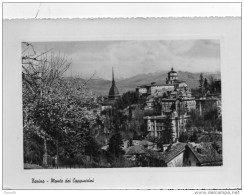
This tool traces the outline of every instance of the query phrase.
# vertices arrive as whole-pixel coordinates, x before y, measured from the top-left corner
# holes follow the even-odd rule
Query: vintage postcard
[[[17,67],[13,74],[18,75],[16,81],[18,87],[16,103],[11,106],[11,110],[19,108],[14,117],[18,118],[16,123],[4,127],[4,162],[6,182],[5,187],[14,188],[62,189],[67,188],[90,189],[171,189],[221,188],[220,175],[235,175],[236,180],[229,184],[230,188],[238,185],[238,176],[236,172],[240,167],[240,124],[238,112],[240,83],[240,18],[169,19],[144,20],[136,19],[100,20],[96,21],[78,20],[62,21],[58,20],[42,21],[8,21],[4,22],[4,77],[5,95],[13,94],[7,90],[7,80],[12,69]],[[10,170],[10,154],[6,154],[8,146],[19,147],[16,161],[19,178],[23,178],[22,184],[11,183],[7,170]],[[16,54],[17,64],[7,65],[6,57],[15,44],[18,49]],[[16,125],[18,130],[17,139],[9,142],[11,125]],[[20,33],[16,42],[9,41],[15,34],[14,29],[23,29],[25,26],[28,33]],[[224,26],[232,24],[235,32],[227,31]],[[192,180],[192,188],[187,183],[183,178]],[[172,183],[166,179],[166,174],[177,183]],[[196,176],[203,175],[201,179],[193,181]],[[147,178],[154,178],[146,184]],[[212,176],[207,182],[206,175]],[[106,26],[110,26],[110,31],[106,30]],[[163,176],[163,183],[158,183]],[[236,56],[231,64],[227,64]],[[199,182],[203,177],[205,182]],[[113,184],[110,180],[117,180]],[[150,23],[151,29],[147,28]]]
[[[145,167],[222,166],[222,118],[221,95],[220,40],[202,39],[195,40],[164,40],[142,41],[93,41],[71,42],[22,42],[22,59],[23,131],[24,149],[23,153],[25,169],[62,168],[88,168]]]

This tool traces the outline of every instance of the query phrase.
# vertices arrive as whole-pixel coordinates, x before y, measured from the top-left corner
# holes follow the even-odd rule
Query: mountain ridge
[[[165,83],[167,77],[168,71],[160,71],[162,72],[157,72],[145,74],[141,74],[133,76],[128,78],[122,79],[116,79],[115,77],[116,86],[118,87],[120,94],[122,94],[128,91],[134,91],[136,87],[140,85],[149,84],[152,82],[161,83]],[[87,84],[88,88],[89,88],[93,91],[95,95],[107,96],[110,88],[111,86],[111,80],[109,80],[98,78],[94,78],[96,79],[91,79]],[[200,73],[195,73],[184,71],[178,71],[178,79],[181,80],[185,81],[190,88],[197,88],[199,85],[199,81]],[[203,77],[208,79],[212,76],[214,78],[220,78],[221,74],[217,72],[203,72]],[[80,83],[84,82],[84,79],[80,78]]]

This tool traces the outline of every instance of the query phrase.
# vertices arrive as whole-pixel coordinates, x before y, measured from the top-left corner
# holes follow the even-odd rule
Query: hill
[[[167,72],[156,72],[154,73],[142,74],[131,77],[124,79],[114,79],[116,80],[116,84],[119,90],[120,94],[124,93],[127,91],[131,90],[135,90],[136,86],[142,85],[145,84],[149,84],[152,82],[161,83],[165,83],[167,75]],[[101,95],[105,96],[108,95],[109,90],[111,86],[111,81],[102,79],[93,79],[88,82],[88,87],[97,95]],[[193,73],[181,71],[178,71],[178,79],[186,81],[186,82],[190,88],[197,88],[199,85],[199,79],[200,73]],[[215,78],[220,78],[220,73],[203,73],[204,78],[209,78],[211,75]],[[85,81],[82,79],[79,79],[80,84],[81,83]]]

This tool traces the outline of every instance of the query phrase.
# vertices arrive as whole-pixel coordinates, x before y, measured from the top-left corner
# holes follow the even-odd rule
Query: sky
[[[126,78],[141,74],[152,73],[162,71],[169,71],[172,67],[177,71],[200,72],[220,72],[220,41],[211,39],[201,39],[196,40],[161,40],[139,41],[91,41],[69,42],[38,42],[32,43],[36,52],[40,53],[51,49],[52,52],[57,53],[59,52],[66,55],[67,59],[72,60],[71,67],[67,70],[66,75],[71,76],[79,75],[84,78],[88,78],[95,72],[96,78],[101,78],[111,80],[111,75],[112,67],[114,68],[115,78]]]

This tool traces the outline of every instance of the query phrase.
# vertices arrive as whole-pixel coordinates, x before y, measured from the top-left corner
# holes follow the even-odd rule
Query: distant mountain
[[[114,79],[116,80],[116,84],[119,90],[120,94],[122,94],[126,92],[126,91],[135,90],[136,87],[140,85],[146,84],[150,84],[152,82],[161,83],[165,83],[167,76],[167,72],[156,72],[154,73],[142,74],[131,77],[124,79]],[[105,96],[108,95],[109,90],[111,86],[111,81],[102,79],[98,78],[100,79],[93,79],[88,82],[88,87],[97,95],[101,95]],[[184,80],[190,88],[195,88],[199,86],[199,79],[200,73],[192,73],[188,72],[178,71],[178,79],[180,80]],[[211,75],[215,78],[220,78],[220,73],[203,73],[204,78],[209,78]],[[80,79],[81,84],[85,80],[81,79]]]

